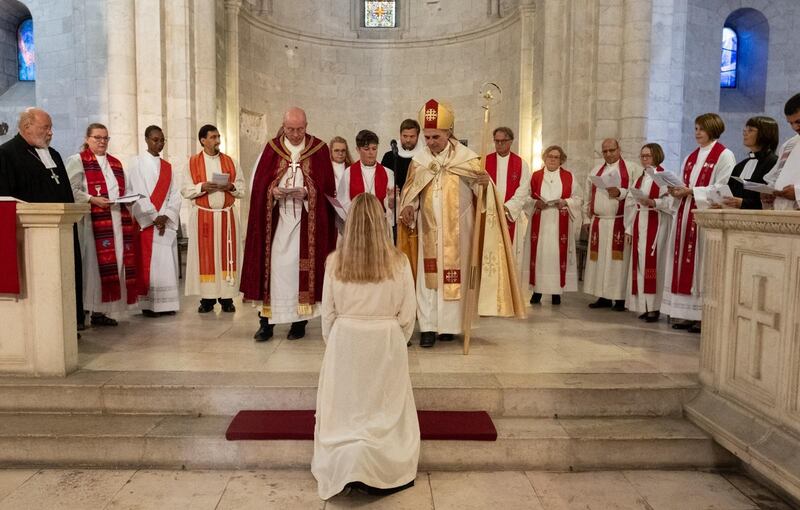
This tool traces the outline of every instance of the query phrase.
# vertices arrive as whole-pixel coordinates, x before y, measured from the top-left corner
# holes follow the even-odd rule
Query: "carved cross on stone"
[[[752,289],[751,308],[747,308],[740,302],[738,307],[737,316],[749,321],[749,328],[751,344],[750,347],[750,376],[759,381],[762,375],[763,334],[761,334],[761,326],[777,329],[780,314],[766,311],[764,305],[766,296],[765,291],[766,277],[762,275],[753,275]]]

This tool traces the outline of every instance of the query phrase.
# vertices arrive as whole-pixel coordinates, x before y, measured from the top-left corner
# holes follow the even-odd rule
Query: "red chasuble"
[[[623,260],[624,254],[624,200],[619,200],[616,217],[614,220],[612,240],[612,260]],[[592,185],[590,208],[590,213],[593,218],[591,226],[590,241],[590,259],[595,261],[598,260],[599,245],[599,217],[595,216],[594,206],[597,187]],[[629,176],[626,165],[623,159],[619,159],[619,170],[621,178],[620,189],[626,189],[629,185]],[[596,175],[601,177],[607,165],[603,164]]]
[[[335,179],[327,145],[317,138],[306,134],[305,147],[298,160],[307,192],[308,211],[302,206],[300,241],[299,282],[299,306],[310,313],[310,306],[321,301],[325,259],[336,248],[335,212],[325,196],[335,196]],[[290,151],[283,145],[282,136],[269,141],[262,154],[254,176],[240,289],[247,300],[262,301],[266,310],[270,304],[270,271],[272,242],[279,217],[272,191],[279,183],[291,163]]]
[[[139,244],[140,248],[139,265],[140,269],[138,286],[140,295],[148,295],[150,284],[150,272],[152,256],[152,251],[155,228],[154,223],[140,230],[139,237]],[[160,158],[160,167],[159,176],[155,186],[149,198],[154,207],[157,212],[159,212],[169,191],[172,179],[172,171],[170,163]]]
[[[683,198],[678,209],[674,249],[673,268],[671,287],[671,292],[675,294],[692,295],[692,290],[696,258],[697,228],[694,219],[694,212],[696,205],[693,194]],[[701,169],[694,187],[704,187],[709,185],[715,167],[721,155],[726,148],[722,143],[716,142]],[[688,157],[684,168],[683,179],[686,186],[691,187],[691,175],[698,158],[700,147]],[[683,215],[687,215],[687,232],[682,232]],[[683,238],[683,246],[681,251],[681,242]]]
[[[121,287],[118,271],[111,208],[103,208],[91,205],[91,218],[100,277],[102,302],[112,302],[121,299]],[[123,236],[123,263],[125,270],[125,281],[128,305],[135,303],[138,298],[135,239],[136,232],[129,212],[126,205],[120,205]],[[89,192],[99,190],[95,196],[108,197],[108,191],[102,170],[95,156],[89,148],[80,153]],[[119,160],[107,153],[106,158],[117,182],[120,196],[125,195],[125,179],[122,165]]]
[[[509,155],[509,162],[508,162],[506,186],[504,201],[505,202],[511,199],[519,186],[521,181],[522,167],[522,159],[516,154],[512,152]],[[494,183],[497,184],[497,152],[488,155],[486,161],[486,170]],[[507,221],[511,241],[514,242],[515,222]]]
[[[655,250],[656,239],[658,228],[658,212],[651,208],[647,214],[647,232],[645,256],[644,281],[644,294],[655,294],[657,290],[657,259],[658,255]],[[641,211],[637,203],[637,211],[633,226],[632,243],[632,295],[638,295],[638,279],[637,275],[639,258],[639,222]],[[654,200],[659,197],[659,187],[653,180],[647,197]],[[644,177],[644,172],[636,182],[634,187],[640,190]],[[665,170],[659,165],[654,171],[661,172]]]
[[[560,281],[560,286],[565,288],[566,277],[569,231],[569,212],[566,207],[558,211],[559,228],[558,232]],[[532,217],[530,271],[530,284],[535,286],[537,249],[539,238],[541,218],[541,210],[536,209]],[[559,172],[562,188],[561,199],[566,200],[572,196],[573,175],[568,170],[560,168]],[[542,168],[540,171],[533,173],[531,180],[531,190],[534,197],[541,197],[541,190],[546,168]]]
[[[358,160],[349,169],[350,174],[349,185],[349,194],[351,200],[360,194],[366,191],[361,164]],[[374,194],[378,199],[385,211],[384,202],[387,194],[388,182],[388,175],[384,166],[377,162],[374,179]]]

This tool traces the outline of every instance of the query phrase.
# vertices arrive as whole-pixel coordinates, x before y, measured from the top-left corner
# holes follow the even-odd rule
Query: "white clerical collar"
[[[342,171],[345,169],[346,165],[344,162],[339,163],[335,162],[332,162],[334,169]]]
[[[205,157],[209,159],[218,159],[220,153],[218,152],[217,154],[213,155],[209,155],[207,152],[203,151]]]
[[[50,154],[48,148],[40,148],[36,147],[35,150],[40,160],[45,167],[45,168],[50,169],[56,168],[57,166]]]
[[[711,150],[717,142],[716,143],[716,140],[706,146],[700,148],[700,152],[702,153],[706,152],[710,152]]]
[[[155,160],[159,160],[161,159],[160,155],[156,156],[155,156],[148,151],[145,151],[144,154],[150,158]]]
[[[374,171],[376,167],[377,163],[372,165],[366,165],[365,163],[361,162],[361,166],[362,170],[370,170]]]
[[[284,137],[283,141],[285,145],[292,155],[295,156],[299,155],[303,151],[305,147],[305,137],[300,144],[296,145],[292,144],[288,139],[289,138]]]
[[[511,153],[510,152],[503,156],[498,153],[497,154],[497,158],[500,159],[505,160],[509,158]]]
[[[402,147],[402,145],[398,146],[398,156],[407,159],[412,159],[419,152],[420,148],[420,143],[418,142],[416,146],[411,150],[407,150]]]

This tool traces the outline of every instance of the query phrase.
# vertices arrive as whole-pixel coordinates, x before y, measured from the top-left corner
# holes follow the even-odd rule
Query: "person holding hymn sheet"
[[[626,281],[630,251],[630,246],[625,243],[624,209],[629,185],[638,178],[637,169],[628,166],[625,160],[621,158],[621,149],[618,141],[614,139],[605,139],[602,143],[603,164],[591,171],[586,183],[584,220],[589,224],[589,246],[584,277],[583,291],[599,298],[590,304],[589,308],[611,308],[615,311],[625,311]],[[593,176],[602,177],[605,182],[615,184],[599,190],[592,180]]]
[[[323,141],[306,133],[307,121],[305,111],[293,106],[283,116],[283,135],[269,141],[259,159],[254,174],[241,287],[245,299],[261,302],[260,326],[254,337],[256,341],[268,341],[273,335],[274,324],[292,323],[287,337],[291,340],[304,337],[308,319],[318,316],[322,292],[325,259],[336,247],[335,211],[327,198],[335,196],[335,179],[328,147]]]
[[[219,150],[221,139],[219,131],[215,126],[207,124],[200,128],[198,136],[203,151],[191,156],[183,177],[182,196],[191,201],[191,206],[188,233],[189,240],[186,270],[185,295],[201,295],[198,313],[210,313],[218,301],[223,312],[232,313],[236,311],[233,299],[239,295],[239,269],[241,265],[241,237],[238,200],[245,196],[245,178],[235,160]]]
[[[737,178],[752,182],[765,184],[764,176],[774,167],[778,160],[776,152],[779,139],[779,130],[776,120],[762,115],[748,119],[743,131],[743,144],[749,151],[748,157],[736,164],[732,172],[731,179],[727,182],[734,197],[723,199],[724,207],[747,209],[762,209],[761,197],[759,192],[747,190]],[[712,205],[714,209],[722,206]]]
[[[373,132],[368,130],[361,130],[356,136],[356,146],[360,158],[348,168],[339,183],[337,196],[345,211],[349,211],[351,201],[359,194],[364,192],[377,196],[384,209],[387,223],[391,229],[394,225],[394,214],[396,190],[394,184],[394,173],[377,162],[377,150],[380,138]]]
[[[523,268],[528,228],[528,220],[533,211],[534,201],[531,195],[530,181],[531,177],[531,172],[527,162],[510,150],[514,140],[514,132],[509,127],[498,127],[493,132],[494,152],[487,155],[486,170],[495,185],[500,197],[503,201],[510,239],[513,245],[515,260],[515,270],[521,286],[526,273]]]
[[[347,142],[343,137],[336,136],[331,139],[328,145],[331,157],[335,179],[336,188],[337,190],[340,182],[347,168],[352,165],[352,161]]]
[[[680,322],[673,323],[673,329],[685,329],[694,333],[701,333],[703,283],[702,271],[703,237],[698,235],[698,229],[694,220],[694,210],[699,206],[704,209],[710,205],[707,196],[714,186],[727,184],[736,162],[733,153],[718,141],[725,129],[723,120],[715,113],[706,113],[695,118],[695,136],[698,146],[683,162],[682,171],[679,175],[685,184],[681,187],[667,187],[674,200],[673,208],[677,210],[666,246],[667,257],[661,311]]]
[[[91,312],[91,324],[97,326],[117,326],[117,322],[106,314],[125,310],[137,302],[139,291],[137,283],[137,255],[134,243],[137,228],[127,204],[117,202],[120,198],[133,193],[121,161],[106,152],[110,139],[107,128],[101,123],[92,123],[87,127],[85,141],[81,152],[68,158],[66,167],[75,201],[79,203],[90,203],[91,213],[80,220],[78,228],[83,264],[83,287],[84,309]]]
[[[582,214],[581,210],[582,202],[579,185],[575,181],[573,174],[562,166],[567,161],[567,155],[560,146],[552,145],[543,151],[544,167],[531,175],[530,192],[534,199],[534,209],[531,221],[530,271],[529,282],[533,291],[530,304],[540,304],[543,294],[551,294],[552,305],[560,305],[562,292],[577,292],[577,278],[576,224],[580,228]]]
[[[50,146],[53,134],[51,117],[46,111],[31,106],[20,113],[18,124],[18,134],[0,146],[0,196],[10,196],[26,202],[51,203],[71,203],[75,201],[67,172],[60,154]],[[77,226],[73,225],[73,248],[75,272],[76,305],[77,327],[79,331],[85,329],[85,316],[83,308],[82,285],[82,265],[80,247],[77,232]]]
[[[406,342],[413,334],[416,310],[415,285],[408,259],[393,245],[382,205],[372,194],[362,193],[353,199],[341,247],[328,257],[325,268],[322,306],[322,335],[326,345],[318,386],[313,456],[311,470],[318,483],[319,497],[327,499],[350,487],[360,489],[372,494],[387,494],[414,486],[420,449],[420,432],[409,372]]]
[[[470,293],[466,285],[472,251],[474,212],[474,196],[480,193],[481,187],[488,187],[484,196],[486,217],[478,265],[495,264],[496,271],[483,273],[477,293],[477,312],[483,316],[524,317],[524,309],[520,298],[518,281],[514,276],[512,247],[505,240],[502,229],[507,228],[501,201],[488,174],[481,169],[479,156],[458,141],[453,132],[454,116],[451,109],[431,98],[420,111],[419,116],[427,146],[413,158],[402,194],[399,217],[402,225],[398,230],[398,245],[407,255],[416,274],[417,288],[417,316],[421,332],[420,347],[432,347],[438,338],[443,341],[453,340],[455,335],[462,333],[466,300]]]
[[[633,184],[626,199],[625,210],[625,228],[626,242],[631,243],[631,251],[626,302],[630,311],[640,313],[639,319],[649,322],[657,322],[659,317],[664,282],[663,278],[666,256],[666,240],[670,230],[673,201],[666,186],[659,186],[647,172],[643,172]],[[657,173],[665,171],[661,165],[665,158],[662,147],[654,142],[643,146],[640,151],[640,161],[643,167]]]
[[[163,315],[174,315],[180,306],[178,279],[179,272],[177,246],[177,234],[182,198],[170,163],[159,156],[165,145],[165,135],[159,126],[151,125],[146,128],[144,135],[147,150],[132,159],[128,172],[132,192],[143,196],[133,204],[132,212],[139,226],[140,257],[139,261],[140,287],[139,304],[145,317],[157,317]]]
[[[779,151],[779,159],[775,166],[765,178],[766,182],[772,185],[776,190],[773,195],[762,194],[762,199],[776,210],[800,210],[800,94],[796,94],[787,101],[784,108],[784,113],[790,126],[797,134],[785,142]]]
[[[397,189],[398,194],[401,193],[407,177],[409,166],[413,157],[421,148],[419,143],[420,127],[419,123],[415,120],[410,118],[402,121],[400,127],[400,145],[393,144],[392,149],[384,154],[381,160],[381,164],[394,172]]]

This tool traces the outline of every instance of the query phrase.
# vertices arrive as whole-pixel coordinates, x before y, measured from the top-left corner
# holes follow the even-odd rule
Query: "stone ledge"
[[[707,229],[715,229],[745,231],[794,235],[800,235],[800,211],[770,211],[734,210],[704,210],[695,212],[695,220],[697,224]]]

